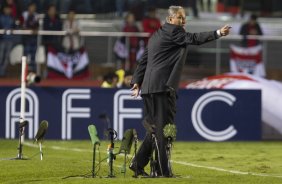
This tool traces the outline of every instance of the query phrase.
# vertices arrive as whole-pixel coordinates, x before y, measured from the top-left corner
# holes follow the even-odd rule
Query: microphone
[[[35,137],[35,140],[36,142],[44,140],[43,139],[45,134],[46,134],[48,126],[48,121],[44,120],[40,123],[40,124],[39,128]]]
[[[41,77],[32,72],[28,74],[26,78],[26,80],[29,85],[35,83],[39,83],[41,81]]]
[[[120,148],[120,149],[119,153],[128,153],[129,155],[133,141],[134,136],[133,133],[134,129],[129,129],[125,131],[124,134]]]
[[[137,132],[136,129],[133,129],[133,136],[135,140],[138,138]]]
[[[166,125],[165,126],[163,129],[163,131],[164,137],[171,141],[175,141],[176,140],[176,136],[177,130],[175,125],[174,124],[170,124],[170,123]]]
[[[28,121],[26,120],[22,121],[24,122],[19,122],[19,129],[21,129],[28,125]]]
[[[100,145],[100,140],[98,136],[97,130],[95,126],[96,125],[89,125],[88,128],[89,134],[91,138],[92,143],[93,145],[97,144]]]

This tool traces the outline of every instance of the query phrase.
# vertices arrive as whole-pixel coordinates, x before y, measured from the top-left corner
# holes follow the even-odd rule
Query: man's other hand
[[[139,96],[140,88],[138,84],[136,82],[131,89],[132,93],[131,96],[134,96],[132,97],[137,98]]]

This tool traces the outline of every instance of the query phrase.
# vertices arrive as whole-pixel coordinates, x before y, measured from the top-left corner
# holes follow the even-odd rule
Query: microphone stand
[[[96,177],[97,172],[96,174],[95,172],[96,164],[95,165],[96,161],[96,153],[97,145],[100,146],[100,141],[98,135],[97,130],[95,126],[96,125],[90,125],[88,126],[88,130],[91,140],[91,141],[93,145],[93,153],[92,168],[92,178]],[[100,167],[100,162],[99,165]],[[99,170],[98,168],[98,170],[97,173]]]
[[[28,123],[29,122],[22,119],[20,119],[19,126],[19,141],[18,150],[18,154],[16,158],[15,159],[23,160],[24,159],[23,157],[22,150],[23,146],[22,142],[24,133],[24,130],[25,128]]]
[[[166,127],[163,128],[163,132],[164,136],[167,140],[166,149],[166,151],[168,162],[169,177],[172,177],[173,176],[171,162],[171,156],[172,142],[176,139],[176,135],[177,131],[176,126],[174,124],[170,124],[170,123],[164,126]]]
[[[108,135],[110,138],[111,143],[110,144],[108,147],[108,151],[107,149],[108,155],[109,171],[109,173],[107,177],[107,178],[111,178],[115,177],[113,173],[113,161],[115,158],[115,156],[113,152],[114,148],[114,139],[116,138],[117,134],[115,130],[111,128],[111,125],[110,120],[107,114],[105,113],[103,113],[99,115],[99,118],[106,122],[108,127],[107,132],[108,130]]]
[[[93,147],[93,157],[92,170],[92,178],[96,177],[95,176],[95,168],[96,154],[96,146],[100,144],[99,143],[95,143]]]
[[[158,146],[157,138],[154,129],[156,128],[155,125],[148,123],[150,122],[144,121],[143,124],[147,132],[151,134],[152,149],[150,155],[150,177],[152,177],[153,178],[158,176],[158,174],[156,170],[157,162],[159,162],[160,173],[162,177],[163,176],[162,165],[161,167],[160,156]],[[153,155],[154,153],[156,154],[157,152],[158,156],[158,160],[155,159]]]
[[[123,173],[125,179],[126,171],[126,163],[127,151],[125,151],[124,156],[124,161],[123,165],[121,169],[121,173]]]
[[[163,176],[162,166],[161,166],[159,150],[158,145],[157,138],[154,131],[152,133],[151,131],[152,141],[152,148],[150,160],[150,168],[151,166],[150,177],[154,178],[158,176],[157,170],[156,167],[158,163],[159,165],[158,164],[160,171],[160,176]],[[154,158],[153,154],[157,154],[156,153],[158,154],[158,160],[155,159],[157,158]]]
[[[40,155],[40,159],[42,162],[43,158],[43,153],[42,148],[42,144],[43,143],[39,142]]]
[[[113,160],[115,159],[115,155],[113,154],[114,146],[114,134],[115,134],[113,129],[108,129],[110,137],[111,142],[108,148],[109,164],[109,173],[108,178],[112,178],[115,177],[113,173]]]
[[[19,127],[19,141],[18,152],[17,159],[23,159],[22,148],[23,147],[22,144],[22,137],[24,133],[24,125],[23,127]]]
[[[157,163],[157,161],[155,160],[153,155],[156,149],[157,140],[154,132],[151,132],[152,144],[152,149],[150,159],[150,177],[157,177],[156,167]]]
[[[131,149],[133,141],[135,140],[135,148],[137,147],[137,133],[135,129],[129,129],[124,132],[124,133],[118,154],[124,154],[124,163],[122,167],[121,168],[121,174],[122,172],[125,178],[126,175],[126,159],[128,154],[130,154]],[[134,162],[130,164],[129,168],[132,169],[133,169],[132,167],[136,166],[135,161],[132,161]],[[136,176],[137,178],[137,176],[136,172],[134,176]],[[136,150],[135,149],[135,154],[136,154]]]
[[[172,142],[172,138],[170,137],[167,138],[166,152],[168,160],[168,167],[169,173],[169,177],[172,177],[173,175],[172,171],[171,158],[171,154]]]
[[[137,149],[138,139],[137,134],[135,131],[134,138],[134,157],[136,158],[137,153]],[[135,169],[134,176],[136,179],[138,175],[137,170],[138,169]],[[138,168],[138,166],[137,159],[134,163],[134,167],[137,168]]]

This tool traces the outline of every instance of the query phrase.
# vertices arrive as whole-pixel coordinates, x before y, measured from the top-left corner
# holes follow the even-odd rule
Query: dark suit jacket
[[[168,90],[168,87],[172,87],[176,90],[178,87],[180,79],[182,69],[185,63],[187,52],[187,46],[191,44],[192,45],[198,45],[214,40],[218,38],[216,31],[197,33],[190,33],[186,32],[181,26],[166,23],[153,34],[149,40],[148,45],[143,55],[139,61],[138,65],[135,71],[132,79],[131,84],[138,83],[141,87],[141,93],[145,94],[163,92]]]

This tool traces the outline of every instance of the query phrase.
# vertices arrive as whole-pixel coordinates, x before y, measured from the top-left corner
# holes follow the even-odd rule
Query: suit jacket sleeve
[[[178,26],[173,30],[172,34],[172,38],[174,42],[178,45],[185,45],[189,44],[194,45],[198,45],[203,44],[207,42],[212,41],[218,38],[216,31],[204,32],[197,33],[193,33],[185,32],[185,31],[182,27]]]
[[[135,84],[135,83],[139,84],[140,87],[142,84],[146,69],[147,65],[148,53],[148,48],[146,47],[144,52],[140,60],[139,61],[135,71],[133,75],[132,82],[131,80],[131,85]]]

